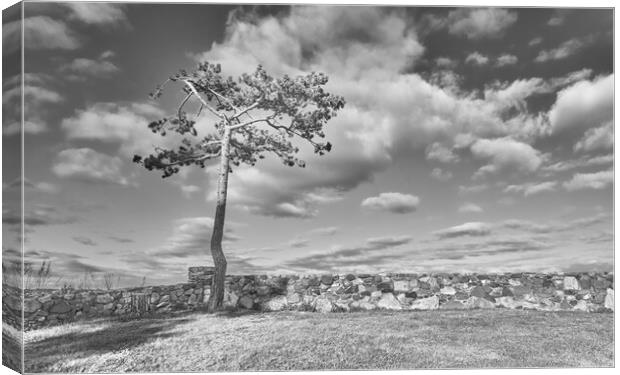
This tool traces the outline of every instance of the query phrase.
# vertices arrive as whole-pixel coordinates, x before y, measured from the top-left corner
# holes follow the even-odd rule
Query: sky
[[[174,112],[182,97],[181,86],[168,86],[160,99],[151,100],[148,93],[179,69],[193,70],[202,60],[221,64],[224,74],[234,76],[254,71],[259,64],[275,77],[320,71],[329,75],[328,91],[345,97],[346,106],[324,129],[334,149],[324,156],[315,155],[307,144],[298,143],[307,168],[291,168],[270,157],[253,166],[236,167],[230,177],[224,246],[230,274],[429,272],[542,272],[607,271],[613,269],[613,14],[611,9],[375,7],[371,6],[250,6],[194,4],[26,3],[24,13],[25,68],[24,177],[24,254],[27,262],[51,261],[54,275],[68,280],[114,272],[124,285],[184,282],[189,266],[212,265],[209,249],[217,179],[217,165],[187,170],[166,179],[131,162],[134,154],[149,155],[156,145],[169,145],[175,140],[151,133],[146,124]],[[19,27],[17,14],[3,13],[3,258],[19,257],[19,198],[21,181],[18,157],[20,141],[19,104],[19,72],[6,63],[19,61]],[[207,115],[197,125],[200,134],[213,126]]]

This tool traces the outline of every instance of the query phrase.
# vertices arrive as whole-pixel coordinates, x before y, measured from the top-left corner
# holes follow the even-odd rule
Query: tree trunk
[[[222,243],[224,228],[229,168],[229,153],[230,129],[225,126],[222,142],[219,173],[218,178],[217,205],[214,220],[211,241],[211,252],[214,263],[215,271],[211,286],[211,293],[207,305],[208,312],[213,312],[222,306],[224,294],[226,270],[227,262],[222,247]]]

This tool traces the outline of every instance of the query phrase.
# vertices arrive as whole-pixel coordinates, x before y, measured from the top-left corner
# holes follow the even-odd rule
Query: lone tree
[[[134,155],[134,161],[149,170],[162,170],[164,179],[178,172],[181,167],[195,165],[204,168],[207,161],[219,157],[217,201],[210,246],[215,269],[215,274],[207,307],[209,312],[213,312],[222,305],[227,262],[222,247],[227,196],[228,174],[232,172],[232,167],[244,163],[252,166],[267,153],[274,153],[288,166],[305,167],[305,162],[295,156],[299,150],[291,141],[295,137],[309,142],[314,148],[314,152],[321,155],[331,150],[331,143],[315,140],[325,138],[323,127],[345,104],[343,97],[327,93],[323,87],[329,79],[325,74],[313,72],[307,75],[293,78],[286,75],[276,80],[259,65],[253,74],[243,74],[236,80],[222,75],[220,65],[204,62],[192,73],[182,70],[157,87],[151,97],[158,98],[167,84],[174,82],[181,83],[184,96],[174,116],[163,118],[148,125],[151,130],[164,136],[171,131],[183,136],[177,148],[170,149],[155,147],[155,153],[145,157]],[[198,118],[209,112],[213,121],[213,131],[208,134],[198,134],[195,125]],[[196,114],[191,117],[183,108],[191,101],[196,101],[199,106]]]

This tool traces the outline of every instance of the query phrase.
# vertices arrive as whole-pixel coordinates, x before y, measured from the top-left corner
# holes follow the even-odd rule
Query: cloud
[[[24,225],[27,227],[40,226],[55,225],[68,224],[76,222],[77,218],[73,216],[68,216],[62,213],[55,207],[41,204],[37,204],[25,211],[23,218]],[[10,209],[3,209],[2,220],[4,224],[11,225],[21,225],[22,218],[21,214]]]
[[[556,48],[553,49],[540,51],[534,61],[540,63],[541,63],[553,60],[559,60],[567,58],[575,54],[587,45],[591,43],[595,39],[591,36],[583,38],[576,38],[565,41]]]
[[[435,64],[439,67],[447,69],[453,69],[458,65],[458,61],[451,59],[447,57],[439,57],[435,59]]]
[[[120,70],[114,63],[106,59],[106,57],[110,57],[110,51],[105,51],[101,58],[95,60],[84,58],[76,58],[71,62],[60,67],[60,72],[66,75],[67,78],[71,80],[85,80],[92,77],[93,78],[103,79],[108,78],[119,72]]]
[[[73,240],[81,244],[88,246],[97,246],[97,243],[91,239],[87,237],[83,236],[76,236],[72,237]]]
[[[420,200],[417,196],[395,192],[386,192],[374,197],[368,197],[362,201],[361,206],[368,209],[386,211],[394,213],[402,214],[414,212],[418,207]]]
[[[489,62],[489,58],[488,57],[483,55],[478,52],[474,52],[472,53],[471,53],[466,57],[465,62],[474,65],[479,65],[477,66],[485,65]]]
[[[517,56],[509,54],[502,54],[497,58],[496,62],[496,66],[500,67],[510,65],[515,65],[518,61],[518,60]]]
[[[572,134],[581,135],[588,129],[605,125],[613,121],[613,100],[614,90],[613,86],[614,78],[614,74],[606,76],[601,76],[597,77],[591,81],[586,80],[580,81],[558,92],[556,101],[552,106],[548,114],[551,127],[551,133],[555,135],[567,133]]]
[[[450,180],[453,176],[453,174],[449,171],[445,171],[439,168],[434,168],[431,172],[431,177],[432,177],[440,181],[446,181]]]
[[[326,227],[316,228],[308,232],[309,234],[314,235],[328,236],[332,236],[339,232],[341,230],[337,227],[333,226],[329,227]]]
[[[34,192],[39,192],[43,193],[52,194],[59,192],[59,188],[55,185],[51,183],[45,182],[34,182],[28,179],[23,179],[23,186],[25,191]],[[3,191],[21,191],[22,183],[22,179],[19,177],[11,181],[3,184]]]
[[[548,192],[555,191],[558,183],[555,181],[545,181],[547,182],[533,183],[529,183],[517,185],[510,185],[505,188],[503,192],[512,193],[522,193],[526,197],[544,192]]]
[[[119,157],[111,156],[98,152],[89,148],[73,148],[60,151],[56,157],[52,170],[55,175],[62,178],[69,178],[91,182],[104,182],[126,186],[131,184],[130,180],[122,174],[123,161]]]
[[[531,46],[539,45],[543,40],[541,37],[536,37],[529,41],[528,45]]]
[[[459,213],[479,213],[483,212],[483,209],[479,206],[473,203],[465,203],[459,207],[458,210]]]
[[[452,149],[445,146],[438,142],[436,142],[429,145],[426,149],[426,159],[438,161],[444,163],[455,163],[461,160],[460,159],[459,156],[454,153]]]
[[[505,30],[515,23],[518,17],[517,13],[505,9],[493,8],[480,9],[470,8],[461,8],[450,12],[447,19],[448,31],[452,34],[460,36],[465,36],[469,39],[498,38],[504,35]]]
[[[575,144],[574,149],[577,152],[585,152],[585,153],[601,151],[612,151],[614,139],[613,132],[613,122],[606,122],[602,127],[588,129],[585,133],[582,139]]]
[[[612,154],[608,154],[610,155],[605,155],[593,157],[584,156],[579,159],[570,159],[563,161],[559,161],[552,164],[546,165],[541,168],[544,172],[557,173],[579,168],[586,168],[596,166],[600,166],[612,164],[614,159]]]
[[[108,238],[116,242],[121,243],[133,243],[134,241],[133,239],[124,237],[114,236],[108,236]]]
[[[213,219],[209,217],[192,217],[175,220],[173,224],[173,234],[167,238],[163,246],[157,249],[152,250],[149,254],[160,257],[187,258],[193,256],[207,255],[210,256],[210,243],[213,227]],[[236,224],[228,222],[226,225],[223,239],[225,248],[228,243],[240,240],[232,228]]]
[[[46,16],[25,17],[23,21],[24,39],[24,48],[31,50],[56,49],[72,50],[80,47],[81,43],[75,34],[69,29],[65,23],[58,21]],[[21,39],[22,21],[12,21],[3,26],[3,48],[6,53],[10,53],[18,50],[21,45]]]
[[[489,224],[481,222],[468,222],[461,225],[451,227],[437,231],[432,233],[440,239],[468,236],[488,236],[491,232],[491,227]]]
[[[471,152],[475,158],[489,161],[490,163],[480,168],[476,173],[478,177],[496,173],[500,171],[514,171],[522,173],[530,173],[535,171],[540,167],[543,162],[543,157],[541,153],[528,144],[516,141],[507,137],[489,140],[490,139],[481,139],[476,141],[471,147]]]
[[[564,18],[562,15],[558,14],[555,14],[548,20],[547,25],[556,27],[562,25],[564,22]]]
[[[292,240],[287,243],[288,245],[289,246],[295,248],[300,248],[307,247],[309,243],[309,240],[307,239],[302,238],[298,238]]]
[[[125,4],[94,3],[84,3],[72,2],[72,3],[63,4],[68,7],[73,11],[72,18],[77,20],[86,24],[101,26],[129,26],[129,22],[125,14]]]
[[[488,185],[484,184],[477,184],[479,185],[474,185],[468,186],[462,185],[458,186],[459,194],[463,194],[478,193],[488,189],[489,187]]]
[[[148,103],[132,103],[127,105],[112,103],[96,103],[85,109],[77,110],[73,116],[62,120],[61,126],[69,139],[84,140],[96,140],[119,145],[121,154],[129,158],[136,154],[149,154],[153,152],[153,145],[161,145],[172,144],[180,140],[174,134],[170,134],[165,137],[152,133],[147,125],[152,121],[164,117],[164,112],[158,108]]]
[[[577,173],[573,175],[572,179],[568,181],[563,183],[563,187],[568,191],[572,191],[588,189],[593,189],[598,190],[606,188],[609,185],[613,185],[613,171],[609,170],[610,171],[602,171],[591,173]]]
[[[101,273],[107,270],[104,268],[88,264],[78,260],[68,260],[63,262],[62,262],[61,266],[64,271],[63,274],[67,274],[80,275],[91,273]]]

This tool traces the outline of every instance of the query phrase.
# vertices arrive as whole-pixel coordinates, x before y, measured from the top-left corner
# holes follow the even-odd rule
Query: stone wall
[[[613,273],[547,274],[517,273],[513,274],[485,275],[440,274],[426,275],[402,274],[374,275],[265,276],[228,276],[226,282],[225,307],[229,309],[251,309],[264,311],[297,310],[323,312],[342,312],[380,309],[397,310],[415,310],[493,308],[528,309],[559,311],[603,312],[614,310],[614,282]],[[209,296],[210,277],[203,282],[172,285],[112,290],[26,290],[24,304],[25,330],[60,323],[105,316],[130,317],[179,311],[191,311],[203,309]],[[7,306],[9,312],[17,316],[21,314],[20,305]]]

